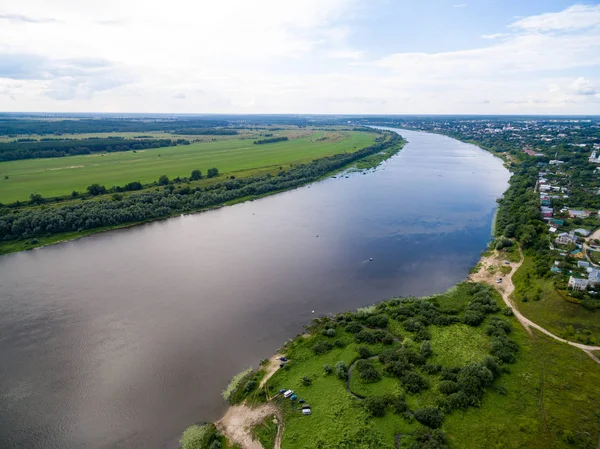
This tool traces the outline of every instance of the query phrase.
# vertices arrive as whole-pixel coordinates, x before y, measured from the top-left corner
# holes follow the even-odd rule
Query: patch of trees
[[[236,129],[218,128],[202,128],[200,129],[185,129],[181,134],[190,135],[238,135],[239,133]]]
[[[490,288],[481,284],[473,284],[472,289],[472,297],[467,306],[463,318],[464,323],[471,326],[477,326],[482,323],[486,316],[486,315],[499,312],[500,308],[492,296]]]
[[[373,383],[377,382],[381,380],[381,376],[379,372],[375,369],[373,365],[370,361],[363,359],[359,359],[356,363],[355,367],[361,380],[366,383]]]
[[[200,426],[201,425],[194,425],[187,428],[183,433],[179,441],[181,449],[221,449],[223,446],[223,437],[217,430],[214,424],[211,423]]]
[[[0,161],[5,161],[40,158],[49,158],[70,156],[106,152],[116,152],[131,151],[167,147],[181,145],[189,145],[190,141],[183,139],[155,139],[139,140],[113,137],[100,139],[96,138],[64,140],[45,139],[41,141],[14,142],[0,143]]]
[[[273,138],[269,138],[257,140],[252,143],[256,145],[257,145],[273,143],[285,141],[287,141],[290,139],[287,137],[271,137]]]
[[[307,164],[300,164],[291,168],[284,176],[273,176],[268,174],[240,179],[230,179],[212,184],[193,188],[188,186],[177,189],[171,183],[156,191],[145,191],[128,195],[118,202],[108,198],[92,201],[71,202],[63,205],[41,206],[34,208],[14,208],[0,207],[0,239],[4,241],[53,235],[57,233],[79,231],[150,220],[193,211],[221,204],[238,198],[258,195],[290,189],[310,182],[366,156],[376,153],[401,141],[395,134],[387,142],[371,146],[352,153],[339,154],[314,160]]]
[[[146,132],[155,131],[176,132],[191,129],[224,127],[230,124],[229,120],[206,118],[187,119],[155,118],[142,120],[138,118],[126,119],[92,119],[84,118],[80,119],[58,120],[12,119],[0,118],[0,135],[20,135],[27,134],[50,135],[93,133],[122,132]]]

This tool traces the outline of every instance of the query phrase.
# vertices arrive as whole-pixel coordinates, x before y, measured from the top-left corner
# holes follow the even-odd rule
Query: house
[[[546,206],[546,207],[550,206],[551,203],[549,199],[543,199],[545,200],[541,200],[541,204],[542,206]]]
[[[558,160],[550,160],[549,163],[551,165],[557,165],[564,164],[564,161]]]
[[[572,233],[568,233],[564,232],[559,234],[555,240],[556,243],[565,245],[567,244],[576,243],[577,239]]]
[[[570,256],[575,258],[580,259],[584,258],[584,255],[582,251],[578,249],[576,249],[570,253]]]
[[[590,267],[590,263],[586,261],[578,261],[578,267],[588,268]]]
[[[541,213],[543,217],[547,217],[548,218],[552,217],[553,213],[553,209],[548,207],[542,206],[541,209]]]
[[[577,228],[579,229],[575,229],[574,232],[575,233],[582,236],[587,237],[590,233],[589,231],[582,228]]]
[[[586,279],[580,279],[569,276],[568,286],[574,289],[575,290],[586,290],[588,286],[588,280]]]
[[[589,158],[589,162],[591,163],[595,163],[600,164],[600,157],[598,157],[597,151],[593,151],[590,157]]]
[[[551,266],[551,271],[554,273],[562,273],[562,271],[559,267],[553,266],[552,268]]]
[[[589,272],[588,277],[588,285],[594,285],[592,286],[600,285],[600,270],[594,269]]]
[[[558,227],[563,226],[564,224],[564,220],[552,218],[550,221],[550,223]]]
[[[549,229],[550,234],[551,233],[555,233],[557,230],[557,228],[551,226]]]
[[[581,210],[569,210],[569,217],[572,218],[587,218],[590,216],[590,212],[589,211]]]

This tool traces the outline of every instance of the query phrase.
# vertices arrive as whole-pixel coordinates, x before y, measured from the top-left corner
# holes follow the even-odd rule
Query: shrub
[[[456,393],[459,389],[459,387],[457,383],[452,381],[440,381],[439,386],[439,391],[444,394],[448,395],[454,393]]]
[[[244,393],[247,395],[248,394],[254,390],[258,384],[255,380],[249,380],[245,385],[244,389]]]
[[[381,417],[385,416],[386,408],[387,404],[384,398],[380,397],[369,397],[364,400],[364,404],[366,411],[374,417]]]
[[[444,417],[443,413],[436,407],[426,407],[419,409],[415,410],[414,414],[417,421],[431,428],[435,429],[439,428],[442,424]]]
[[[399,396],[398,396],[393,399],[393,400],[391,404],[394,410],[394,413],[399,414],[401,414],[405,412],[408,408],[408,407],[403,397]]]
[[[333,372],[333,368],[329,364],[325,364],[323,368],[326,375],[328,375],[332,373]]]
[[[401,381],[403,385],[407,391],[413,393],[417,393],[424,389],[428,389],[428,384],[426,380],[417,373],[413,371],[410,371],[403,376],[402,375]]]
[[[312,385],[312,380],[307,376],[303,376],[302,381],[302,385],[304,386],[308,386]]]
[[[476,327],[477,326],[484,320],[485,316],[481,313],[477,311],[471,310],[467,310],[464,315],[463,318],[463,322],[468,325]]]
[[[187,428],[183,433],[179,441],[181,449],[203,449],[208,448],[212,449],[214,442],[220,442],[221,436],[217,431],[214,424],[207,424],[202,426],[198,425],[194,425]],[[217,448],[221,446],[213,446]]]
[[[322,355],[333,349],[333,345],[330,342],[319,340],[311,348],[313,352],[317,355]]]
[[[346,332],[350,333],[355,334],[361,331],[363,329],[362,328],[361,324],[355,321],[354,321],[350,323],[345,327]]]
[[[359,376],[363,381],[367,383],[371,383],[378,382],[381,378],[381,376],[377,370],[373,366],[370,362],[360,358],[356,364],[356,368],[359,374]]]
[[[358,349],[358,353],[360,358],[362,359],[366,359],[372,356],[373,355],[371,351],[366,347],[364,346],[360,346]]]
[[[250,367],[233,377],[228,386],[222,393],[223,400],[229,401],[233,394],[238,388],[243,380],[252,372],[252,368]]]
[[[415,441],[407,449],[447,449],[446,441],[446,437],[443,431],[440,429],[429,430],[429,429],[420,428],[415,430],[412,436]]]
[[[420,347],[420,354],[425,358],[427,358],[432,355],[432,352],[431,345],[430,341],[426,340],[427,341],[423,341]]]
[[[333,345],[338,348],[342,348],[346,345],[345,344],[342,340],[338,339],[336,339],[333,344],[335,344]]]
[[[425,364],[422,369],[425,373],[430,374],[437,374],[441,372],[442,366],[439,364]]]
[[[366,324],[368,327],[375,328],[386,328],[388,324],[389,320],[386,314],[379,314],[377,315],[373,315],[367,318],[366,320]]]
[[[345,380],[347,379],[348,371],[348,367],[345,361],[340,361],[335,364],[336,375],[341,379]]]
[[[328,329],[325,331],[325,335],[328,337],[335,337],[336,334],[335,329]]]

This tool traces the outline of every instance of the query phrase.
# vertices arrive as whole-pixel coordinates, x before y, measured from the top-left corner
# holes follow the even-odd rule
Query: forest
[[[103,138],[71,139],[62,140],[58,139],[45,139],[38,141],[31,141],[27,139],[20,139],[14,142],[0,143],[0,161],[7,161],[28,159],[61,157],[106,152],[130,151],[190,144],[187,139],[127,139],[119,137]]]

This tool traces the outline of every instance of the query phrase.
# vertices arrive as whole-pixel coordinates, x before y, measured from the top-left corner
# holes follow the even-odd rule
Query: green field
[[[528,276],[533,287],[537,287],[541,290],[540,301],[529,300],[525,303],[517,292],[513,295],[518,308],[523,315],[556,335],[576,341],[586,342],[589,333],[596,343],[600,342],[600,310],[593,311],[587,310],[583,306],[566,301],[556,290],[551,279],[538,278],[534,271],[533,263],[530,257],[526,256],[522,265],[512,278],[515,285],[515,290],[519,291],[519,286],[523,284]],[[593,344],[592,340],[587,344]]]
[[[30,193],[38,193],[45,197],[63,196],[75,191],[84,191],[89,184],[96,183],[109,187],[123,185],[133,181],[152,183],[164,174],[171,178],[188,176],[193,169],[200,169],[205,175],[208,168],[215,167],[222,173],[234,174],[241,171],[257,170],[310,161],[319,157],[361,149],[372,144],[376,134],[360,132],[340,131],[295,130],[277,132],[290,137],[290,141],[261,145],[253,145],[253,139],[232,138],[194,143],[190,145],[146,150],[56,158],[20,160],[0,163],[0,202],[5,203],[28,200]]]
[[[510,322],[513,330],[509,337],[520,346],[516,363],[506,365],[506,371],[487,390],[479,407],[455,410],[446,415],[442,429],[446,433],[448,447],[457,449],[469,448],[596,449],[600,428],[600,367],[580,350],[557,342],[541,334],[528,335],[514,318],[500,317]],[[388,409],[384,417],[371,417],[364,407],[364,402],[353,397],[346,390],[346,383],[334,373],[327,375],[323,368],[325,364],[333,366],[342,359],[349,365],[358,357],[356,344],[352,335],[337,326],[335,338],[344,342],[344,347],[335,348],[322,355],[315,355],[311,349],[316,341],[323,340],[323,336],[299,337],[288,345],[285,353],[291,359],[288,369],[279,370],[269,382],[270,391],[275,392],[282,388],[290,388],[312,405],[312,416],[303,416],[290,400],[278,400],[286,418],[282,444],[285,449],[309,449],[325,447],[408,448],[412,440],[411,434],[424,426],[415,421]],[[429,326],[433,356],[430,362],[450,366],[460,366],[488,355],[490,338],[485,334],[485,323],[477,327],[467,327],[461,324],[444,327]],[[383,376],[379,382],[364,385],[353,373],[350,380],[351,391],[368,396],[403,393],[398,380]],[[409,410],[434,405],[443,396],[437,389],[440,375],[424,375],[431,386],[417,394],[405,394]],[[465,304],[464,285],[431,299],[445,309],[461,310]],[[373,352],[378,353],[383,347],[369,344]],[[313,381],[307,387],[301,380],[306,376]],[[374,361],[375,368],[382,373],[382,364]]]

